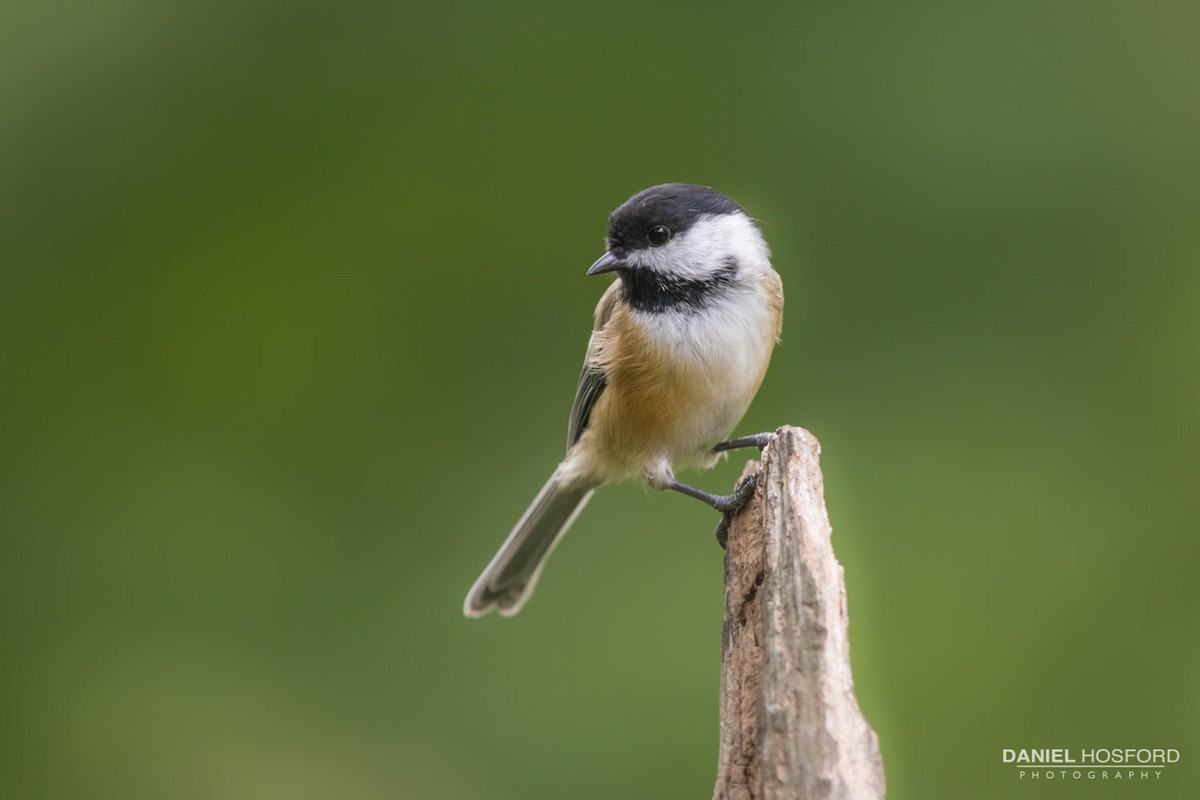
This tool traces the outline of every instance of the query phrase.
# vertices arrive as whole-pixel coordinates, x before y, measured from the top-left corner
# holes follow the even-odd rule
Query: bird
[[[728,439],[748,408],[762,382],[782,328],[783,290],[760,226],[739,204],[711,187],[669,182],[636,192],[609,215],[605,253],[585,272],[588,276],[615,273],[615,279],[600,298],[568,422],[567,453],[468,593],[463,606],[466,617],[480,617],[495,609],[502,617],[517,614],[527,602],[551,553],[598,487],[632,477],[659,491],[673,490],[703,501],[724,514],[718,533],[720,543],[730,515],[754,493],[754,475],[742,480],[728,496],[709,493],[678,481],[675,469],[712,467],[727,449],[765,446],[770,433]]]

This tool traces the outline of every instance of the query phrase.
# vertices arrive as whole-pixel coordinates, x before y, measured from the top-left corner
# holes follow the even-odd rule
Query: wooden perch
[[[832,551],[817,439],[801,428],[783,427],[766,447],[755,496],[731,521],[725,564],[725,614],[722,642],[719,761],[714,800],[873,800],[884,797],[885,781],[877,737],[863,717],[853,691],[843,570]]]

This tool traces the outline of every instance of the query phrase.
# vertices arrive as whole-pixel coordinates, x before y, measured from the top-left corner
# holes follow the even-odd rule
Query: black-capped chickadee
[[[676,481],[675,468],[713,466],[724,449],[765,445],[766,433],[724,442],[745,413],[764,377],[782,324],[783,290],[759,227],[737,203],[711,188],[673,182],[648,188],[632,196],[609,216],[606,253],[589,268],[587,275],[615,272],[618,278],[601,297],[570,417],[567,454],[469,592],[463,607],[466,616],[479,617],[494,609],[506,617],[517,613],[529,598],[547,557],[598,486],[634,476],[657,490],[674,490],[699,499],[727,514],[744,503],[753,490],[753,481],[743,481],[731,495],[713,495]]]

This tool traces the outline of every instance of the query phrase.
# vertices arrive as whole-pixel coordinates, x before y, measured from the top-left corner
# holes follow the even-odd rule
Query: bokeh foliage
[[[633,191],[667,179],[707,183],[731,194],[763,221],[789,296],[783,344],[742,432],[800,423],[821,438],[836,547],[847,571],[858,698],[881,737],[892,798],[1183,797],[1199,793],[1200,429],[1200,63],[1196,5],[1149,2],[833,3],[239,3],[13,2],[0,18],[0,604],[4,638],[0,795],[27,798],[677,798],[706,796],[714,773],[722,573],[711,513],[692,501],[621,486],[600,493],[555,556],[531,605],[515,620],[465,621],[458,610],[466,589],[558,458],[592,305],[606,282],[582,274],[601,249],[605,214]],[[999,763],[1001,747],[1180,747],[1185,762],[1154,784],[1023,783]],[[734,460],[693,482],[721,490],[739,471]]]

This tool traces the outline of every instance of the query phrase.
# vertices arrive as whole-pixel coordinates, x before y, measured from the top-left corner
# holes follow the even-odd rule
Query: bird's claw
[[[728,496],[730,502],[723,512],[715,532],[716,539],[723,549],[727,549],[727,543],[732,517],[741,510],[752,497],[757,486],[757,473],[752,473],[740,479],[732,494]]]

